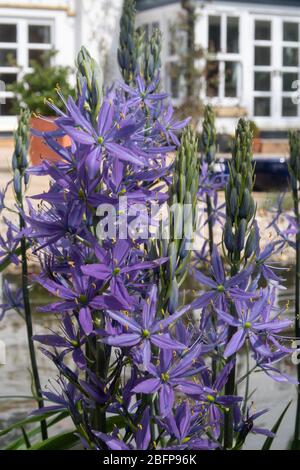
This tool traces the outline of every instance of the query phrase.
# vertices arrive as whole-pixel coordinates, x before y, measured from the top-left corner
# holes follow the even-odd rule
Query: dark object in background
[[[287,161],[282,157],[265,158],[259,157],[254,157],[253,162],[255,165],[255,180],[254,191],[282,191],[286,189],[289,183],[289,175]],[[222,173],[229,174],[228,163],[228,159],[218,159],[215,165],[214,171],[217,175]]]
[[[229,153],[231,154],[233,146],[233,137],[229,134],[217,134],[217,151],[221,153]]]

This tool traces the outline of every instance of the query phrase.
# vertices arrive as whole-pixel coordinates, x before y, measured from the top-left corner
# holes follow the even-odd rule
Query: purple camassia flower
[[[37,335],[33,336],[34,340],[44,345],[51,346],[57,348],[64,348],[63,352],[61,356],[62,357],[69,353],[72,353],[72,357],[76,365],[81,369],[85,369],[87,363],[82,348],[86,341],[86,338],[80,330],[80,328],[77,328],[72,320],[71,316],[67,314],[63,314],[62,323],[61,321],[60,327],[62,335],[56,333],[44,335]]]
[[[202,436],[205,432],[205,428],[203,425],[203,419],[199,413],[191,412],[191,408],[188,402],[185,401],[176,408],[175,413],[171,413],[163,419],[156,418],[156,421],[163,430],[169,435],[172,440],[175,439],[178,441],[177,445],[173,445],[168,449],[181,450],[187,449],[204,450],[211,450],[219,447],[219,443],[212,442]]]
[[[132,389],[132,392],[137,393],[152,394],[159,391],[159,404],[162,417],[169,415],[171,413],[174,402],[174,387],[185,384],[191,384],[185,379],[190,376],[193,376],[205,368],[205,366],[195,367],[194,364],[200,353],[202,345],[198,345],[190,350],[176,361],[172,361],[173,357],[172,351],[164,349],[160,350],[158,365],[154,366],[151,362],[147,368],[152,378],[148,378],[148,375]]]
[[[16,265],[20,264],[19,263],[19,257],[14,253],[19,244],[22,236],[23,230],[22,232],[3,216],[3,221],[7,227],[6,236],[6,240],[0,233],[0,261],[8,260]]]
[[[78,201],[70,202],[71,203],[65,202],[60,204],[58,203],[53,207],[42,210],[36,211],[30,206],[30,211],[29,216],[24,217],[30,231],[28,235],[31,239],[40,240],[41,242],[36,250],[41,250],[41,249],[58,242],[65,238],[72,237],[78,235],[83,235],[85,230],[85,226],[82,220],[85,208],[83,204]]]
[[[225,307],[229,299],[238,300],[250,299],[256,296],[251,292],[245,292],[242,287],[247,285],[251,273],[253,269],[252,265],[229,279],[226,279],[223,263],[216,247],[214,247],[211,259],[211,273],[212,277],[208,277],[197,270],[193,270],[193,273],[196,279],[202,284],[210,288],[211,289],[198,297],[192,304],[192,308],[202,308],[210,304],[214,304],[217,307],[221,308],[221,306]]]
[[[150,421],[150,409],[148,405],[144,411],[142,417],[136,425],[137,429],[134,435],[135,443],[136,443],[135,450],[147,450],[151,440]],[[133,450],[134,448],[133,444],[128,445],[121,441],[122,437],[118,435],[118,430],[114,431],[112,436],[98,431],[92,431],[94,435],[98,438],[111,450]]]
[[[23,293],[21,288],[16,291],[12,291],[7,280],[5,279],[2,287],[4,300],[6,301],[2,304],[0,304],[0,322],[8,311],[13,310],[17,311],[23,317],[24,304],[23,297]]]
[[[215,174],[211,172],[209,165],[205,162],[201,162],[201,168],[199,180],[199,187],[198,196],[204,200],[207,194],[211,197],[215,197],[217,191],[223,188],[228,178],[222,173],[220,174]],[[223,207],[226,205],[224,203]]]
[[[60,117],[55,121],[56,125],[68,135],[77,143],[87,147],[88,150],[85,157],[85,164],[91,177],[95,177],[99,171],[102,158],[104,152],[116,159],[138,166],[143,166],[147,161],[140,155],[135,153],[130,149],[116,142],[123,141],[131,137],[131,135],[143,126],[143,123],[136,123],[131,120],[119,122],[115,122],[115,107],[113,101],[107,98],[104,100],[99,113],[96,130],[87,118],[82,113],[71,97],[69,97],[67,106],[68,118]]]
[[[102,193],[97,193],[96,190],[100,180],[96,178],[92,180],[87,177],[85,173],[78,174],[78,178],[74,180],[60,168],[55,165],[51,162],[44,162],[44,168],[46,169],[47,173],[55,182],[47,193],[46,192],[32,196],[31,199],[40,199],[53,204],[61,203],[62,201],[74,203],[77,202],[88,207],[94,208],[99,206],[99,204],[106,203],[116,204],[117,201],[111,197],[107,196]]]
[[[79,269],[72,269],[71,283],[61,277],[55,281],[42,275],[35,278],[37,282],[54,295],[63,299],[62,301],[56,302],[40,308],[39,310],[43,312],[65,312],[70,310],[74,310],[78,311],[78,320],[85,334],[90,334],[93,330],[92,309],[105,309],[109,308],[122,309],[130,308],[120,295],[120,297],[108,295],[99,295],[99,291],[103,284],[91,282],[90,278],[81,274]]]
[[[233,359],[221,371],[212,385],[208,374],[202,373],[202,383],[198,384],[194,383],[179,385],[178,390],[186,394],[191,396],[197,400],[195,408],[203,411],[203,406],[208,414],[208,421],[211,428],[213,437],[216,439],[220,436],[220,429],[223,418],[223,414],[224,408],[232,406],[243,400],[241,397],[230,395],[225,395],[223,390],[235,362]]]
[[[270,288],[260,293],[260,298],[256,302],[236,301],[235,306],[237,318],[222,310],[216,309],[219,317],[226,323],[237,329],[225,349],[224,356],[229,357],[241,349],[247,339],[249,340],[251,347],[260,358],[271,357],[274,353],[274,347],[278,350],[287,352],[286,348],[280,344],[281,337],[277,335],[278,332],[291,326],[293,322],[290,320],[279,320],[280,311],[273,318],[270,314],[271,310],[269,302],[274,301],[274,296],[270,296]]]
[[[109,284],[112,295],[123,297],[125,302],[132,306],[133,300],[129,295],[125,286],[124,275],[128,275],[130,273],[138,273],[144,270],[154,269],[165,263],[169,258],[162,258],[151,261],[143,261],[135,260],[132,256],[132,245],[126,240],[118,240],[113,246],[111,250],[107,251],[98,245],[95,248],[95,253],[100,263],[84,265],[81,269],[84,274]]]
[[[59,390],[58,392],[54,386],[52,382],[53,391],[43,391],[43,397],[53,403],[53,405],[43,407],[43,408],[33,411],[30,415],[36,415],[57,411],[57,412],[69,410],[73,419],[77,416],[80,423],[80,419],[79,412],[77,406],[78,402],[82,400],[82,396],[76,387],[70,382],[68,382],[62,377],[56,380]]]
[[[140,75],[136,76],[136,88],[132,88],[124,83],[120,83],[121,88],[127,93],[130,97],[126,103],[129,109],[131,107],[135,109],[147,107],[151,109],[155,106],[155,103],[163,100],[169,96],[167,93],[163,93],[157,94],[154,93],[158,86],[160,80],[159,76],[147,86],[146,84]]]
[[[165,138],[168,144],[173,144],[178,147],[180,146],[180,142],[176,134],[185,127],[187,126],[190,121],[190,118],[185,119],[180,121],[176,121],[174,117],[174,112],[173,107],[170,102],[163,110],[155,124],[157,129]]]
[[[242,415],[240,407],[236,404],[233,409],[234,429],[238,434],[237,440],[237,444],[240,448],[242,446],[246,438],[249,433],[258,434],[264,435],[270,437],[275,437],[274,433],[264,428],[257,427],[254,423],[254,421],[269,411],[270,410],[266,409],[250,414],[250,407],[248,407],[245,416]]]
[[[276,284],[283,280],[274,272],[274,269],[282,269],[275,266],[271,266],[268,262],[269,258],[277,252],[282,248],[282,246],[278,246],[278,242],[271,242],[267,244],[265,248],[261,252],[260,245],[260,233],[257,221],[253,221],[253,225],[255,232],[254,243],[253,250],[255,254],[255,264],[256,270],[254,278],[252,285],[257,285],[261,277],[263,277],[267,283]]]
[[[183,316],[190,308],[189,305],[176,312],[167,318],[159,320],[155,318],[157,310],[157,288],[154,284],[146,301],[143,302],[142,315],[139,322],[133,318],[117,312],[107,311],[109,316],[124,326],[127,332],[113,336],[105,336],[101,341],[112,346],[123,347],[139,346],[137,351],[141,353],[143,366],[147,369],[151,359],[151,344],[161,349],[180,350],[186,349],[186,345],[182,344],[171,337],[169,333],[165,333],[168,328],[179,318]]]

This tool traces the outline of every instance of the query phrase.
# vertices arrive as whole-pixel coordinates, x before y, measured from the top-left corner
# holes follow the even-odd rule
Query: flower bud
[[[224,242],[227,249],[230,253],[234,252],[235,248],[235,240],[233,235],[231,221],[227,220],[225,224],[224,231]]]
[[[243,250],[245,241],[245,237],[247,225],[247,223],[245,219],[242,219],[239,223],[239,224],[236,236],[236,247],[237,251],[241,252]]]

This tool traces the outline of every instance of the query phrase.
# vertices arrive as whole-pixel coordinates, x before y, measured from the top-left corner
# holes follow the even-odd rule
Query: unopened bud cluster
[[[190,256],[190,251],[187,247],[187,243],[191,242],[192,231],[195,227],[196,219],[197,195],[199,180],[199,171],[198,142],[194,131],[190,128],[186,128],[182,136],[181,145],[177,152],[175,162],[173,179],[173,183],[171,189],[170,204],[179,209],[174,213],[170,213],[170,243],[164,245],[164,249],[162,255],[169,257],[169,262],[165,272],[165,277],[166,293],[165,297],[168,301],[168,309],[171,314],[175,311],[178,303],[178,287],[187,273]]]
[[[28,183],[28,175],[26,172],[28,165],[28,158],[29,136],[29,125],[30,113],[28,109],[22,108],[17,129],[14,134],[14,139],[15,145],[14,152],[12,160],[13,180],[13,184],[15,193],[18,199],[20,197],[22,190],[22,182],[23,178],[26,187]]]
[[[233,152],[233,158],[229,164],[230,176],[225,190],[226,206],[226,221],[224,231],[224,242],[229,254],[233,260],[238,261],[243,250],[245,258],[249,258],[252,254],[256,245],[255,240],[255,231],[252,225],[253,219],[255,212],[255,205],[252,193],[254,182],[254,169],[252,161],[252,133],[250,127],[250,123],[244,119],[240,119],[237,127]]]
[[[204,115],[202,135],[201,137],[202,143],[202,161],[210,165],[214,162],[215,158],[216,148],[216,136],[215,119],[215,115],[211,105],[205,106]]]

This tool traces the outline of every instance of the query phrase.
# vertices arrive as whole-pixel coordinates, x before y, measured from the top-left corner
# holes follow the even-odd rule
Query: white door
[[[299,121],[299,104],[296,103],[295,96],[295,90],[299,76],[300,56],[299,58],[300,46],[299,19],[276,17],[268,19],[264,17],[254,17],[253,22],[254,49],[253,52],[253,78],[252,76],[253,90],[252,115],[258,125],[275,128],[283,128],[288,127]]]

